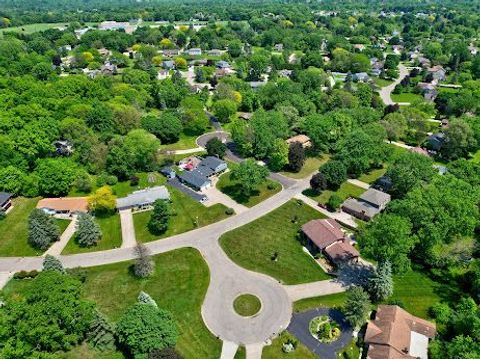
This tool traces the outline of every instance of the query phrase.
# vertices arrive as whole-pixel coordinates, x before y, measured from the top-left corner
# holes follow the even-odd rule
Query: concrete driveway
[[[122,239],[122,243],[121,248],[132,248],[136,246],[136,241],[134,225],[133,219],[133,215],[131,209],[128,209],[119,211],[121,224]]]

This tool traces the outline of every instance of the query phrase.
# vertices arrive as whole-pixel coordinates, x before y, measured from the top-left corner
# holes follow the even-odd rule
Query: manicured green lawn
[[[4,220],[0,221],[0,256],[29,256],[40,255],[44,252],[34,249],[28,242],[28,218],[33,209],[35,208],[39,198],[32,198],[18,197],[13,200],[13,207]]]
[[[161,145],[160,148],[162,150],[179,150],[190,149],[198,147],[197,143],[196,145],[196,140],[198,136],[192,136],[182,133],[179,138],[179,139],[176,143],[168,144]]]
[[[69,241],[62,254],[71,254],[91,252],[117,248],[121,247],[122,241],[120,218],[119,214],[117,213],[110,216],[98,216],[94,219],[100,226],[102,233],[102,237],[99,241],[96,246],[88,247],[80,247],[77,242],[75,236]]]
[[[360,355],[360,349],[357,345],[357,343],[355,339],[345,347],[337,356],[341,359],[358,359]]]
[[[394,276],[394,295],[388,300],[400,300],[404,305],[406,310],[412,314],[424,318],[429,318],[428,311],[432,305],[441,300],[440,292],[449,290],[441,284],[433,281],[425,274],[421,273],[418,271],[411,271],[403,275],[398,275]]]
[[[247,269],[267,274],[287,284],[295,284],[323,280],[330,278],[310,256],[303,252],[302,246],[297,237],[300,227],[305,223],[313,219],[322,218],[321,214],[303,203],[292,200],[264,216],[250,223],[225,234],[220,239],[220,243],[225,252],[234,262]],[[276,261],[272,258],[277,252]]]
[[[234,359],[245,359],[246,357],[246,350],[244,346],[239,346],[236,353],[234,357]]]
[[[319,167],[325,163],[330,159],[330,155],[324,154],[317,157],[308,157],[306,160],[304,165],[301,170],[297,173],[286,171],[280,172],[282,175],[296,179],[301,179],[309,176],[319,169]]]
[[[392,80],[388,80],[382,79],[378,77],[376,77],[374,78],[374,82],[377,86],[381,87],[385,87],[389,85],[393,82]]]
[[[263,348],[262,359],[277,359],[281,358],[290,359],[318,359],[318,357],[314,354],[297,339],[286,331],[272,341],[272,344]],[[292,339],[297,342],[297,349],[289,353],[284,353],[282,349],[283,344],[289,339]]]
[[[244,205],[248,207],[252,207],[268,198],[281,190],[281,185],[277,182],[267,179],[254,191],[250,197],[246,197],[242,192],[241,194],[241,189],[237,181],[232,181],[230,177],[231,173],[225,173],[219,177],[216,187],[222,192],[229,196],[237,202]],[[237,165],[230,163],[229,165],[230,169],[234,168]]]
[[[312,309],[320,307],[334,307],[338,308],[343,306],[345,302],[346,298],[346,292],[340,292],[342,293],[337,293],[329,295],[322,296],[309,298],[300,300],[294,303],[293,308],[295,312],[303,312]]]
[[[361,175],[358,179],[359,180],[366,183],[370,184],[374,182],[379,178],[384,175],[387,169],[388,168],[382,168],[378,169],[375,169],[370,171],[369,173]]]
[[[261,307],[261,303],[258,297],[250,294],[242,294],[235,299],[233,305],[234,309],[236,313],[242,316],[252,316],[256,314],[260,311]]]
[[[162,185],[166,183],[166,178],[160,174],[156,172],[152,172],[151,175],[152,182],[149,182],[149,173],[144,172],[142,173],[137,173],[136,175],[139,179],[139,184],[136,186],[131,186],[130,181],[125,181],[119,182],[111,187],[114,193],[118,197],[124,197],[133,192],[137,190],[144,189],[148,187],[152,187]],[[87,196],[91,193],[86,193],[78,191],[74,186],[71,190],[68,195],[68,196],[72,197],[77,196]],[[95,176],[92,176],[92,184],[93,184],[91,192],[92,193],[97,189]]]
[[[71,351],[64,353],[57,353],[61,358],[66,359],[96,359],[100,358],[105,359],[123,359],[125,358],[124,354],[120,352],[115,350],[101,351],[91,348],[91,346],[84,342],[83,344],[73,348]]]
[[[348,182],[344,182],[337,191],[324,190],[320,194],[314,193],[309,189],[308,189],[303,193],[320,203],[326,204],[333,193],[337,194],[342,200],[346,200],[347,198],[352,197],[358,198],[360,195],[366,191],[365,189],[354,185]]]
[[[407,103],[411,103],[415,102],[419,100],[423,100],[423,98],[421,95],[412,93],[405,93],[395,94],[391,93],[391,99],[395,102]]]
[[[200,203],[192,199],[183,193],[172,187],[168,187],[171,197],[171,205],[174,215],[170,218],[169,227],[165,233],[161,235],[155,235],[149,232],[147,225],[150,219],[151,211],[137,213],[133,215],[134,220],[135,232],[137,241],[142,242],[147,242],[162,238],[168,237],[216,222],[228,217],[226,213],[227,207],[221,204],[216,204],[210,207],[206,207]]]
[[[55,221],[59,229],[60,233],[63,233],[70,223],[71,221],[67,219],[55,219]]]
[[[204,359],[219,358],[221,350],[221,342],[210,333],[204,324],[201,315],[201,306],[208,287],[209,279],[209,270],[207,265],[200,254],[195,249],[181,249],[154,256],[155,270],[152,276],[147,279],[139,280],[131,274],[131,261],[96,267],[85,268],[86,276],[83,292],[85,297],[95,302],[98,308],[111,322],[116,322],[128,307],[136,302],[140,291],[144,291],[151,295],[159,307],[169,310],[173,315],[178,326],[179,336],[176,348],[186,359]],[[99,358],[117,359],[123,357],[118,353],[109,353],[105,356],[82,346],[64,356],[70,359]],[[29,284],[29,280],[12,280],[7,285],[3,293],[6,298],[22,292]]]

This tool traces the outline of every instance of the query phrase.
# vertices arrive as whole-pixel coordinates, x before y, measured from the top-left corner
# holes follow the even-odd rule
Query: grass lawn
[[[247,207],[252,207],[268,198],[281,190],[281,186],[278,182],[267,179],[254,191],[250,197],[246,197],[241,191],[239,183],[230,179],[231,173],[227,172],[219,177],[216,187],[222,192],[229,196],[237,202],[246,206]],[[236,164],[230,163],[229,164],[230,169],[235,168]]]
[[[122,353],[114,350],[102,351],[96,350],[90,347],[87,343],[83,343],[83,344],[73,348],[71,351],[63,353],[56,353],[60,358],[67,359],[95,359],[99,358],[106,359],[124,359],[125,357]]]
[[[169,227],[165,233],[161,235],[155,235],[149,232],[147,225],[151,215],[151,211],[137,213],[133,215],[134,220],[135,232],[137,241],[142,242],[147,242],[162,238],[169,237],[178,234],[222,220],[228,216],[225,212],[227,208],[221,204],[216,204],[210,207],[206,207],[200,203],[192,199],[185,194],[172,187],[169,187],[172,202],[171,206],[175,214],[170,219]]]
[[[357,198],[366,191],[365,189],[354,185],[348,182],[344,182],[337,191],[324,190],[319,194],[313,193],[311,189],[304,190],[304,194],[310,197],[320,203],[325,204],[327,203],[331,195],[335,193],[343,200],[341,201],[348,199],[346,198],[353,197]]]
[[[379,178],[384,175],[387,169],[388,168],[382,168],[378,169],[375,169],[370,171],[369,173],[361,175],[358,179],[359,180],[366,183],[370,184],[374,182]]]
[[[272,344],[263,348],[262,359],[277,359],[281,358],[292,359],[318,359],[318,357],[314,354],[306,347],[292,335],[285,331],[283,333],[272,341]],[[284,353],[282,349],[283,344],[289,339],[293,340],[297,342],[297,348],[293,351],[289,353]]]
[[[319,167],[325,163],[330,159],[330,155],[326,154],[316,157],[308,157],[306,160],[304,165],[301,170],[297,173],[286,171],[280,172],[282,175],[296,179],[301,179],[306,177],[312,174],[319,169]]]
[[[378,77],[375,77],[374,79],[374,83],[379,87],[385,87],[394,82],[391,80],[382,79]]]
[[[98,251],[121,247],[122,240],[120,218],[118,213],[113,215],[104,217],[100,216],[96,216],[95,220],[100,226],[102,233],[102,237],[99,241],[96,246],[88,247],[80,247],[77,242],[75,236],[70,240],[62,253],[63,255],[70,254],[82,253]]]
[[[172,312],[178,326],[179,336],[176,348],[186,359],[208,359],[220,357],[221,347],[221,342],[210,333],[204,324],[201,315],[201,307],[209,282],[209,270],[207,265],[200,254],[195,249],[181,249],[161,254],[153,257],[155,264],[155,271],[149,279],[140,280],[134,277],[131,272],[131,261],[102,266],[93,267],[84,269],[87,275],[83,290],[84,296],[97,303],[97,308],[113,322],[117,321],[128,307],[136,302],[139,292],[143,290],[152,296],[159,306]],[[106,357],[81,346],[64,356],[69,359],[104,358],[114,359],[122,358],[121,353],[110,353]],[[3,292],[6,298],[22,291],[29,284],[29,280],[13,280],[8,283]]]
[[[411,103],[415,102],[419,100],[423,100],[423,98],[421,95],[412,93],[405,93],[395,94],[391,93],[391,99],[395,102],[407,103]]]
[[[360,349],[357,345],[357,343],[355,339],[350,343],[337,355],[341,359],[358,359],[360,356]]]
[[[247,269],[267,274],[287,284],[295,284],[323,280],[330,278],[310,256],[303,252],[302,246],[297,237],[300,227],[305,223],[313,219],[322,218],[321,214],[305,204],[292,200],[264,216],[246,225],[224,234],[220,239],[220,243],[225,252],[234,262]],[[277,260],[272,260],[272,256],[277,252]],[[295,224],[291,221],[296,218]]]
[[[441,300],[442,292],[448,290],[447,288],[440,283],[435,282],[426,275],[417,271],[411,271],[403,275],[398,275],[394,276],[394,295],[388,300],[398,300],[403,303],[407,311],[416,316],[423,318],[429,318],[428,310],[432,305]]]
[[[136,186],[131,186],[130,181],[125,181],[119,182],[111,187],[114,193],[118,197],[124,197],[133,192],[137,190],[144,189],[148,187],[152,187],[162,185],[166,183],[165,177],[160,174],[156,172],[151,172],[153,181],[151,182],[148,181],[149,174],[145,172],[142,173],[137,173],[136,175],[139,179],[139,184]],[[87,196],[91,193],[86,193],[78,191],[74,186],[71,190],[67,196],[73,197],[78,196]],[[91,192],[92,193],[97,189],[95,176],[92,176],[92,184],[93,184]]]
[[[44,252],[34,249],[28,242],[28,218],[33,209],[35,208],[39,198],[32,198],[18,197],[13,200],[13,207],[4,220],[0,221],[0,256],[29,256],[40,255]]]
[[[59,228],[61,234],[63,233],[70,223],[71,221],[67,219],[55,219],[55,221],[57,225]]]
[[[244,346],[239,346],[236,353],[234,357],[234,359],[245,359],[246,357],[246,350]]]
[[[193,136],[182,133],[181,134],[178,141],[174,143],[161,145],[160,148],[162,150],[179,150],[190,149],[198,147],[196,143],[196,138],[199,136]]]
[[[240,315],[247,317],[252,316],[256,314],[260,311],[261,307],[261,303],[258,297],[250,294],[242,294],[235,299],[233,305],[235,312]]]
[[[337,293],[323,296],[315,297],[304,299],[294,302],[293,306],[294,312],[303,312],[312,309],[320,307],[334,307],[338,308],[343,306],[345,302],[346,298],[346,292],[340,292],[342,293]]]

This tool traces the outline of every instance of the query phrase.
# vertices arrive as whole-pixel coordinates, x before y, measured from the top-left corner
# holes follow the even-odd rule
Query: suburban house
[[[170,200],[170,194],[165,186],[157,186],[154,187],[136,191],[122,198],[118,198],[116,202],[116,208],[119,210],[131,209],[135,211],[150,209],[156,200]]]
[[[288,69],[283,69],[279,71],[278,70],[278,75],[281,77],[286,78],[290,78],[291,74],[292,76],[293,71]]]
[[[180,54],[180,50],[178,49],[164,49],[166,50],[161,50],[161,54],[162,54],[167,57],[171,57],[178,56]]]
[[[351,242],[342,230],[340,225],[333,219],[316,219],[308,222],[302,226],[302,231],[303,235],[307,241],[307,246],[311,252],[322,252],[333,263],[337,265],[344,263],[358,260],[359,256],[359,252],[352,246]]]
[[[436,331],[435,325],[423,319],[414,316],[398,306],[394,305],[379,305],[374,320],[369,321],[364,340],[367,347],[367,359],[428,359],[428,344],[430,339],[434,338]]]
[[[231,66],[227,61],[221,60],[216,63],[216,67],[220,69],[230,69],[231,67]]]
[[[421,91],[426,101],[431,101],[435,100],[435,99],[438,94],[438,92],[433,84],[429,83],[420,82],[417,86]]]
[[[175,64],[174,61],[170,60],[167,60],[162,62],[162,67],[167,70],[173,70],[175,68]]]
[[[427,140],[428,145],[431,149],[435,151],[439,151],[443,145],[445,140],[445,136],[444,133],[440,133],[442,132],[434,134],[433,134],[428,137]]]
[[[202,50],[199,48],[193,48],[186,50],[186,54],[190,56],[201,56],[202,54]]]
[[[352,80],[355,82],[366,82],[370,81],[370,79],[369,75],[365,72],[359,72],[361,73],[356,73],[352,74]]]
[[[61,198],[45,198],[40,200],[37,204],[36,208],[42,210],[48,214],[53,215],[65,215],[69,216],[80,213],[88,213],[88,202],[87,197],[63,197]]]
[[[302,145],[303,148],[308,148],[312,146],[312,143],[309,137],[303,134],[299,134],[299,135],[294,136],[286,140],[287,144],[290,145],[293,143],[298,142]]]
[[[9,193],[5,192],[0,192],[0,211],[6,212],[12,205],[12,201],[13,195]]]
[[[222,55],[223,51],[218,49],[211,49],[213,50],[208,50],[207,53],[210,57],[211,56],[218,57]]]
[[[439,65],[437,65],[430,68],[427,70],[429,74],[432,74],[433,78],[433,80],[436,80],[437,82],[446,80],[446,73],[445,69],[441,66]]]
[[[392,197],[388,194],[378,190],[371,188],[365,192],[361,195],[359,199],[352,198],[348,198],[342,205],[342,210],[362,220],[368,221],[383,210],[390,201]]]
[[[210,177],[217,175],[225,171],[228,167],[226,162],[218,158],[212,156],[208,156],[202,160],[193,168],[192,162],[187,162],[185,166],[189,166],[190,163],[193,169],[187,170],[183,172],[178,175],[179,180],[186,185],[198,191],[201,191],[207,188],[211,187],[212,183]],[[195,160],[199,160],[196,156]]]
[[[55,153],[60,156],[68,156],[72,154],[73,152],[73,145],[68,141],[58,140],[53,143],[53,144],[55,148]]]

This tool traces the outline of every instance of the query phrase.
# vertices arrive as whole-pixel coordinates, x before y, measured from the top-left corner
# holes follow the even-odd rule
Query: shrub
[[[233,208],[228,208],[225,210],[225,214],[229,215],[233,215],[235,212]]]
[[[180,354],[175,351],[175,349],[170,347],[171,348],[159,349],[155,349],[148,354],[148,358],[146,359],[183,359],[183,358]]]
[[[139,184],[140,178],[137,176],[131,176],[130,179],[130,186],[138,186]]]
[[[47,254],[44,259],[43,262],[43,271],[50,271],[48,270],[55,271],[64,272],[64,269],[62,264],[60,260],[53,256]]]
[[[274,190],[276,187],[275,183],[271,182],[270,181],[267,185],[267,189],[270,190]]]
[[[28,221],[28,225],[29,231],[28,238],[33,247],[38,248],[44,250],[48,248],[51,242],[58,241],[60,237],[60,232],[58,227],[54,219],[47,214],[42,210],[38,209],[34,209],[30,215]]]
[[[21,270],[23,271],[16,272],[13,277],[15,279],[21,279],[34,278],[40,273],[36,270],[29,271],[25,271]]]
[[[108,321],[98,310],[96,312],[86,336],[89,343],[95,348],[102,351],[112,349],[115,347],[114,330],[113,326]]]
[[[336,194],[332,194],[329,198],[328,203],[327,201],[327,206],[329,210],[334,211],[338,209],[342,203],[342,199]]]

